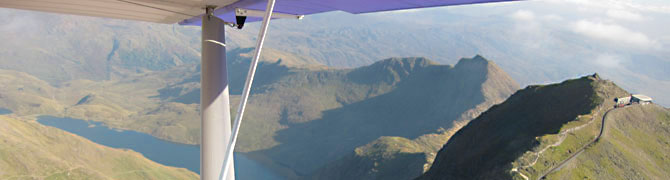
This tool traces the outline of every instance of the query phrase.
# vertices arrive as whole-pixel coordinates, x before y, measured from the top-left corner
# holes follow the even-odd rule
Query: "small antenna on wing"
[[[237,26],[238,29],[242,29],[247,19],[247,17],[264,17],[265,11],[253,10],[250,9],[236,8],[235,12],[236,16],[236,20]],[[304,15],[286,14],[287,13],[272,12],[272,18],[285,19],[296,19],[300,20],[304,18]]]

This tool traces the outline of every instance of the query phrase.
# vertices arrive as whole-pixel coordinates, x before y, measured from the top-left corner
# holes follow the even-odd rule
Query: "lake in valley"
[[[81,120],[77,119],[48,116],[40,116],[37,121],[43,125],[55,127],[81,136],[99,144],[115,148],[131,149],[142,154],[149,159],[168,166],[180,167],[188,169],[199,174],[200,148],[198,145],[191,145],[175,143],[159,139],[153,136],[147,134],[129,130],[123,130],[110,128],[99,122]],[[282,179],[274,172],[255,161],[248,158],[243,154],[239,153],[234,153],[236,179],[261,179],[265,180]]]

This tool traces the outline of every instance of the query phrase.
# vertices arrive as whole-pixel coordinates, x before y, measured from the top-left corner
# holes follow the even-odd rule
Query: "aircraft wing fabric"
[[[235,9],[239,8],[264,11],[266,7],[267,0],[0,0],[0,7],[48,12],[122,19],[134,20],[169,24],[176,23],[184,25],[199,25],[206,5],[213,5],[217,7],[214,14],[227,22],[235,22]],[[299,15],[307,15],[332,11],[343,11],[356,14],[374,12],[444,6],[510,1],[515,0],[276,0],[274,12]],[[261,18],[249,17],[246,22],[257,21]]]

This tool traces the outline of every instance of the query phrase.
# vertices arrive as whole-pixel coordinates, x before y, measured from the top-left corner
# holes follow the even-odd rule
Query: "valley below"
[[[395,155],[409,152],[421,155],[412,158],[416,163],[411,173],[403,171],[379,171],[374,167],[362,169],[361,173],[379,172],[372,177],[383,177],[394,174],[420,175],[428,167],[440,145],[444,143],[455,130],[491,106],[502,101],[518,88],[517,84],[492,62],[480,56],[461,59],[457,65],[440,65],[424,58],[392,58],[380,61],[371,65],[353,69],[340,69],[302,63],[299,58],[278,54],[264,59],[260,66],[237,150],[281,176],[296,179],[321,176],[336,178],[328,175],[335,172],[319,170],[333,163],[347,162],[346,158],[360,158],[359,155],[376,156],[380,153],[393,155],[389,157],[383,156],[372,161],[401,161]],[[87,120],[92,127],[83,128],[86,132],[104,126],[119,130],[125,134],[136,131],[149,134],[164,140],[186,144],[199,144],[199,67],[186,65],[169,70],[137,74],[120,80],[102,81],[74,80],[55,87],[28,74],[9,70],[0,71],[1,83],[9,85],[0,89],[0,107],[5,108],[20,116],[37,115],[49,115],[59,118]],[[243,77],[242,67],[248,66],[248,57],[243,55],[250,50],[237,49],[238,55],[229,58],[231,70],[231,87],[233,108],[242,82],[233,77]],[[150,159],[161,163],[161,158],[157,159],[139,149],[100,142],[91,140],[111,147],[128,148],[144,154]],[[194,165],[176,165],[166,161],[166,165],[185,167],[195,172]],[[412,149],[388,150],[379,147],[393,147],[398,145]],[[72,132],[88,138],[87,134]],[[148,149],[161,147],[157,145]],[[117,131],[106,131],[113,134]]]
[[[175,143],[162,140],[146,134],[128,130],[122,130],[106,127],[102,123],[68,118],[62,118],[47,116],[39,116],[36,121],[43,125],[58,128],[85,138],[101,145],[107,146],[112,148],[127,149],[140,153],[148,159],[167,166],[185,168],[195,173],[200,173],[200,146]],[[259,179],[275,180],[282,179],[276,174],[262,165],[250,159],[241,153],[235,153],[235,159],[236,175],[237,179],[246,179],[250,180]]]

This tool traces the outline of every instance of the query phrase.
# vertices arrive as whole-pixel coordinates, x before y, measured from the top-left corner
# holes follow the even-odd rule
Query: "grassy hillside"
[[[517,92],[503,103],[492,107],[456,133],[444,146],[439,152],[433,165],[420,179],[513,179],[536,178],[571,155],[578,149],[592,141],[600,128],[598,118],[609,108],[613,106],[612,98],[628,95],[625,91],[609,81],[599,79],[598,75],[594,75],[566,81],[558,84],[531,86]]]
[[[129,150],[114,149],[96,144],[86,139],[58,129],[44,126],[30,119],[15,117],[0,114],[0,179],[198,179],[198,175],[185,169],[164,166],[147,159],[140,154]]]
[[[196,105],[174,104],[169,103],[161,104],[158,100],[154,100],[149,97],[157,95],[156,89],[163,87],[169,82],[184,74],[172,73],[158,73],[154,75],[145,74],[122,80],[101,82],[86,80],[69,81],[58,87],[52,86],[48,83],[26,73],[9,70],[0,70],[0,83],[6,84],[0,88],[0,107],[8,109],[21,116],[42,114],[43,115],[66,116],[81,119],[103,121],[111,127],[136,130],[144,132],[158,134],[172,129],[174,133],[166,133],[162,138],[174,141],[195,142],[198,136],[185,136],[187,130],[174,122],[188,120],[198,122],[199,116]],[[164,112],[157,117],[157,112]],[[190,128],[200,127],[196,124]],[[192,133],[199,135],[199,131]]]
[[[57,86],[53,86],[49,83],[27,73],[10,70],[0,70],[0,83],[6,84],[0,88],[0,107],[8,109],[20,115],[43,114],[58,116],[65,116],[82,119],[101,121],[112,127],[124,129],[131,129],[151,134],[166,140],[190,144],[199,144],[199,137],[200,119],[198,109],[199,95],[199,68],[194,65],[184,65],[165,71],[141,73],[117,80],[104,81],[78,80],[64,82]],[[324,68],[312,60],[268,49],[262,59],[257,85],[264,83],[264,79],[269,79],[291,67],[313,69],[320,69]],[[241,88],[252,49],[233,49],[229,58],[234,68],[230,73],[237,78],[231,78],[233,85],[236,89],[232,93],[239,93]]]
[[[605,132],[599,141],[594,145],[589,147],[580,155],[575,159],[556,172],[548,175],[546,179],[670,179],[670,110],[664,108],[657,105],[636,105],[630,107],[614,110],[607,115]]]
[[[46,82],[39,79],[26,73],[9,70],[0,70],[0,84],[4,84],[0,88],[0,108],[8,109],[19,114],[41,114],[58,113],[63,111],[65,107],[54,97],[58,90],[58,89],[51,86]]]

